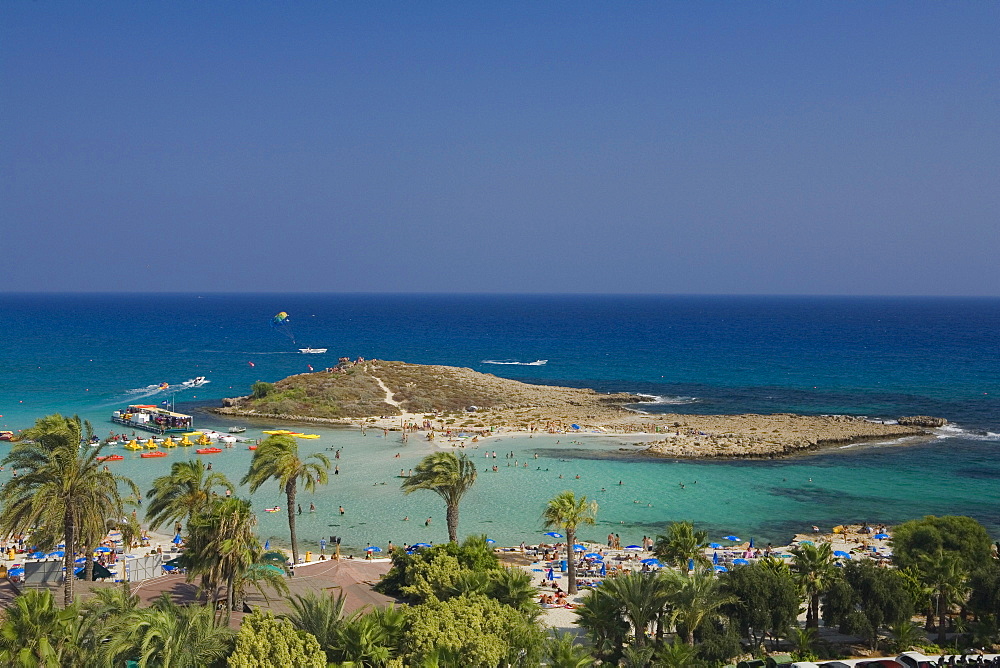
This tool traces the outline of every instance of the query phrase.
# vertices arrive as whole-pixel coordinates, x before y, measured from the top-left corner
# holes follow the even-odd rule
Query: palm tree
[[[959,555],[938,549],[934,554],[921,554],[918,566],[921,583],[932,592],[938,623],[937,643],[942,646],[946,641],[947,625],[947,614],[953,604],[963,602],[968,590],[968,574],[964,569]]]
[[[634,638],[632,645],[638,647],[646,644],[648,636],[665,614],[667,606],[679,587],[681,576],[675,572],[665,570],[651,574],[632,572],[605,579],[599,591],[614,601],[622,618],[630,624],[633,630]]]
[[[672,617],[676,625],[684,629],[688,646],[693,647],[697,629],[705,622],[717,616],[720,608],[737,600],[732,596],[726,596],[721,593],[721,583],[709,570],[694,571],[689,577],[683,578],[671,599],[673,610]]]
[[[72,628],[77,622],[79,613],[75,604],[60,610],[56,605],[51,591],[47,589],[35,590],[29,589],[15,598],[12,605],[5,611],[0,628],[0,665],[11,666],[36,666],[40,668],[59,668],[65,664],[67,639],[73,634]]]
[[[620,654],[628,636],[630,625],[622,613],[622,607],[618,600],[607,594],[603,586],[598,589],[593,589],[585,594],[575,608],[578,625],[587,631],[592,643],[600,658],[614,663]]]
[[[576,536],[577,527],[582,524],[595,525],[598,506],[597,501],[588,501],[585,495],[577,499],[574,492],[568,490],[560,493],[551,499],[542,513],[542,518],[546,528],[562,528],[566,534],[568,589],[568,594],[577,594],[575,558],[573,552]]]
[[[588,668],[595,663],[594,657],[583,647],[574,643],[576,636],[570,632],[554,633],[547,641],[545,647],[545,652],[547,663],[551,668]]]
[[[315,636],[320,645],[327,654],[328,660],[333,661],[334,657],[332,652],[337,645],[342,624],[344,620],[343,611],[346,598],[342,592],[335,595],[310,592],[304,595],[296,595],[288,600],[293,612],[284,616],[297,628]]]
[[[818,628],[820,595],[826,590],[837,573],[834,563],[831,544],[827,543],[816,544],[804,543],[792,549],[793,559],[793,568],[806,595],[808,604],[806,622],[807,628]]]
[[[153,530],[170,521],[189,521],[195,515],[208,507],[218,492],[234,491],[233,486],[223,473],[209,472],[202,459],[173,463],[169,474],[156,478],[146,495],[150,502],[146,511],[146,519]]]
[[[55,414],[37,420],[35,426],[23,432],[23,440],[17,443],[0,464],[21,470],[25,473],[8,482],[0,491],[4,511],[0,517],[0,534],[23,533],[35,527],[41,527],[34,535],[42,540],[40,547],[50,547],[57,532],[61,530],[64,543],[66,573],[73,574],[75,552],[79,546],[81,530],[88,533],[97,522],[94,515],[100,513],[101,523],[108,515],[121,516],[124,511],[119,486],[124,485],[137,495],[139,490],[131,480],[112,473],[97,460],[103,446],[80,450],[81,443],[92,431],[89,424],[82,422],[78,416],[68,418]],[[75,577],[66,577],[64,581],[64,606],[70,605],[73,601]]]
[[[463,496],[473,485],[477,476],[477,471],[473,462],[463,453],[458,455],[448,452],[436,452],[422,459],[415,468],[413,474],[402,482],[401,488],[406,495],[418,490],[430,490],[436,493],[446,502],[446,520],[450,542],[457,543],[458,539],[459,504]]]
[[[293,557],[293,563],[299,563],[296,527],[296,497],[299,480],[307,491],[313,492],[318,484],[327,484],[330,459],[320,452],[310,455],[304,459],[300,457],[297,440],[293,437],[284,435],[272,435],[263,441],[255,452],[248,472],[240,484],[248,484],[252,494],[269,480],[276,480],[286,496],[287,512]]]
[[[216,501],[209,512],[196,516],[190,524],[191,532],[188,549],[183,557],[189,570],[188,579],[201,575],[203,579],[203,586],[210,594],[218,584],[225,584],[227,593],[227,611],[242,609],[243,588],[251,579],[248,575],[253,567],[261,562],[263,549],[254,531],[257,521],[248,499],[230,498]]]
[[[667,528],[667,534],[657,536],[653,551],[656,556],[670,564],[682,569],[687,573],[689,569],[689,564],[693,561],[696,566],[711,566],[710,560],[705,555],[704,551],[708,546],[708,534],[704,531],[695,531],[692,523],[688,521],[672,522]]]
[[[193,668],[214,664],[231,653],[235,635],[228,627],[218,624],[212,609],[206,606],[178,606],[164,593],[151,607],[138,609],[120,617],[115,629],[101,649],[102,665],[123,665],[126,660],[135,660],[140,668],[152,667],[163,668]]]

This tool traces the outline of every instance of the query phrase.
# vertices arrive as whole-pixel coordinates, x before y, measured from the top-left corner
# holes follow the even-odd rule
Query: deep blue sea
[[[542,530],[539,515],[546,499],[568,487],[602,504],[592,538],[601,539],[613,530],[630,542],[660,531],[669,520],[690,519],[719,536],[733,532],[779,543],[812,526],[864,520],[892,523],[927,514],[969,514],[1000,533],[1000,299],[646,296],[290,295],[7,295],[0,295],[0,429],[23,429],[48,413],[81,414],[104,436],[111,430],[110,412],[131,402],[175,401],[178,410],[196,413],[196,426],[223,429],[232,424],[200,411],[225,396],[246,394],[251,384],[334,365],[340,355],[460,366],[524,381],[646,393],[660,398],[648,411],[704,413],[777,412],[840,413],[890,419],[913,414],[943,415],[954,423],[930,443],[839,448],[779,462],[682,462],[620,458],[617,442],[592,436],[576,446],[559,437],[508,438],[480,444],[473,457],[512,451],[529,469],[502,466],[496,475],[483,463],[479,480],[462,505],[461,533],[487,533],[501,544],[537,540]],[[305,451],[342,449],[341,474],[302,503],[318,507],[300,518],[300,534],[309,542],[336,533],[350,546],[446,539],[443,506],[433,493],[400,494],[398,468],[412,468],[432,445],[343,428],[309,428],[323,438],[301,444]],[[118,466],[145,488],[177,458],[194,454],[177,449],[159,461],[129,457]],[[214,456],[214,467],[239,480],[252,453],[238,448]],[[279,542],[286,534],[283,514],[260,513],[261,534]],[[275,485],[254,495],[255,508],[285,504]],[[198,389],[182,389],[180,382],[202,375],[211,381]],[[327,355],[301,355],[298,347],[328,347]],[[289,327],[273,327],[273,315],[288,312]],[[275,425],[247,423],[249,436]]]

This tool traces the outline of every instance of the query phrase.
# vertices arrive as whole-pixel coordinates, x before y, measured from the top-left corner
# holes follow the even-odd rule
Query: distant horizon
[[[269,291],[265,290],[235,291],[185,291],[179,292],[153,291],[57,291],[25,290],[21,291],[0,291],[0,296],[109,296],[132,295],[177,296],[193,297],[208,296],[266,296],[277,295],[300,296],[363,296],[446,297],[452,296],[485,297],[657,297],[697,298],[708,297],[731,298],[783,298],[796,299],[819,298],[844,299],[916,299],[999,300],[1000,295],[866,294],[757,293],[664,293],[642,292],[416,292],[394,291],[371,292],[363,291],[343,292],[323,291]]]

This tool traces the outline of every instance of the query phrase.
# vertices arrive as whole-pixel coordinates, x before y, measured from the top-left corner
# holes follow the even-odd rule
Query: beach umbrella
[[[112,549],[105,546],[99,546],[101,547],[97,547],[94,551],[97,553],[108,553],[112,551]]]
[[[598,553],[586,553],[588,554],[584,554],[585,558],[600,561],[604,559],[603,555],[602,555]]]
[[[890,537],[888,534],[884,533],[878,533],[880,534],[875,534],[874,537],[875,539],[882,540],[886,539]]]
[[[487,539],[485,542],[488,544],[495,544],[496,541],[492,539]]]
[[[814,545],[814,542],[810,540],[803,540],[799,542],[802,544]]]
[[[640,561],[640,563],[645,564],[657,566],[662,566],[658,559],[654,558],[648,558]]]
[[[180,534],[178,532],[174,537],[171,542],[176,545],[180,544],[183,540]]]
[[[737,542],[739,542],[740,540],[741,539],[733,535],[728,535],[723,538],[726,540]]]
[[[851,555],[847,552],[842,550],[838,550],[833,552],[833,556],[849,559],[851,558]]]
[[[56,550],[47,554],[48,557],[64,557],[66,553],[62,550]]]
[[[605,577],[606,573],[606,565],[602,560],[600,567],[600,575]]]
[[[269,538],[268,540],[267,538],[263,547],[264,550],[269,550],[270,548]]]
[[[13,568],[8,571],[8,576],[20,577],[24,575],[24,568]]]
[[[749,565],[750,562],[746,559],[740,558],[738,558],[733,560],[733,565]]]
[[[709,547],[713,549],[719,549],[723,547],[720,543],[713,542],[709,544]]]
[[[584,546],[580,544],[575,544],[572,549],[576,552],[585,552],[586,550],[585,546]]]
[[[581,427],[577,424],[571,424],[571,428],[572,428],[575,430],[579,430],[580,428]]]
[[[624,548],[626,550],[640,550],[644,549],[641,546],[637,545],[629,545]]]
[[[428,548],[432,546],[428,543],[422,543],[424,542],[420,543],[417,543],[412,545],[412,547],[417,548]]]
[[[29,558],[36,559],[43,559],[46,557],[46,553],[38,551],[39,552],[34,552],[28,555]]]
[[[80,557],[76,559],[75,559],[74,563],[78,563],[77,564],[86,562],[87,561],[86,557]]]
[[[544,534],[544,535],[556,538],[561,538],[565,537],[561,534],[557,532],[551,531],[553,532],[548,532]]]
[[[751,536],[751,538],[749,541],[749,548],[754,548],[754,540]]]
[[[713,552],[713,559],[711,560],[714,562],[712,563],[717,565],[719,561],[717,552]]]
[[[717,565],[714,568],[715,572],[722,573],[728,572],[728,570],[725,566]]]
[[[369,546],[364,550],[367,552],[371,552],[375,553],[380,552],[382,551],[380,547],[374,546]]]

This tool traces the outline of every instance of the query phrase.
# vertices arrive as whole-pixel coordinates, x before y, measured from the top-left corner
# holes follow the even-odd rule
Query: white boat
[[[208,382],[205,376],[201,376],[185,381],[182,384],[183,387],[199,387],[203,385]]]
[[[324,348],[302,348],[304,349],[299,349],[301,353],[308,354],[317,354],[326,353],[328,349]]]

